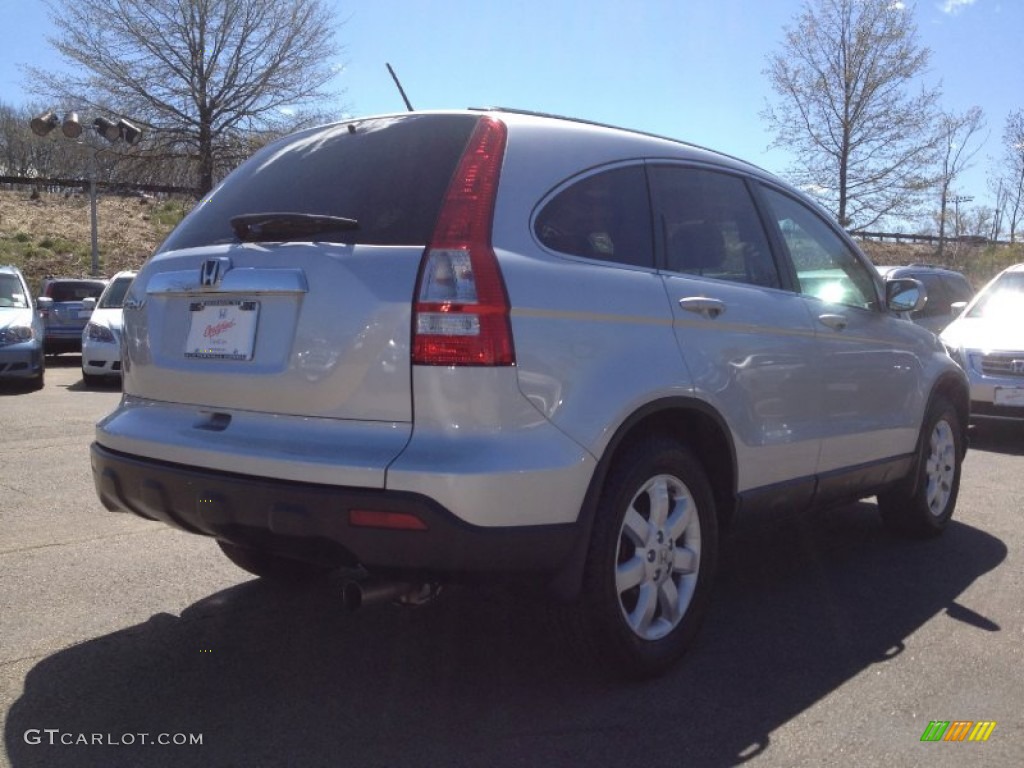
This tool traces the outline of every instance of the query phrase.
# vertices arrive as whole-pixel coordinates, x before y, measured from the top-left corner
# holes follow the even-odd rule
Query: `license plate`
[[[253,301],[214,300],[190,303],[190,324],[184,353],[186,357],[231,360],[252,360],[260,303]]]
[[[994,394],[994,401],[996,405],[1017,406],[1024,406],[1024,388],[1018,388],[996,387]]]

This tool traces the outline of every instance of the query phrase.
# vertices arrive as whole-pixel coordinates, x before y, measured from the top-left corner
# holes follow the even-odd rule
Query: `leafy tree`
[[[772,146],[784,148],[795,154],[794,182],[814,192],[845,227],[866,228],[888,218],[905,218],[918,212],[933,178],[937,138],[933,129],[938,90],[917,84],[927,68],[929,51],[917,45],[912,9],[895,0],[807,0],[793,24],[785,27],[781,51],[770,56],[765,73],[777,98],[762,114],[777,137]]]
[[[122,116],[146,129],[142,154],[178,162],[187,157],[193,166],[199,192],[209,191],[217,178],[242,159],[238,152],[252,134],[282,133],[325,116],[315,111],[329,96],[328,85],[338,71],[334,16],[321,0],[46,0],[57,32],[50,42],[70,66],[69,72],[27,68],[34,91],[66,108]]]

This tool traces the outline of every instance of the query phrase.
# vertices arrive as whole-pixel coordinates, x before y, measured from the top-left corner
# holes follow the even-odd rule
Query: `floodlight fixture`
[[[66,112],[62,125],[62,132],[65,137],[71,139],[76,139],[81,135],[83,128],[79,120],[78,113],[73,111]]]
[[[95,131],[112,143],[117,141],[120,137],[120,131],[117,124],[103,117],[97,117],[93,123]]]
[[[142,133],[141,129],[123,118],[118,121],[117,126],[120,138],[128,145],[134,145],[139,139]]]
[[[30,121],[30,127],[33,133],[41,137],[45,137],[55,128],[60,125],[60,121],[56,114],[51,111],[48,111],[34,117]]]

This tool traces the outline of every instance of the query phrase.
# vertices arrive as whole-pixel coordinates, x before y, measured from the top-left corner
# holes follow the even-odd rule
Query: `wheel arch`
[[[706,473],[713,490],[719,529],[728,528],[736,508],[736,454],[730,431],[724,419],[705,402],[694,398],[674,397],[652,401],[634,412],[620,424],[605,447],[589,484],[579,516],[579,536],[570,558],[553,579],[550,586],[555,597],[561,600],[572,600],[579,594],[582,584],[583,572],[597,505],[611,467],[639,440],[652,435],[665,435],[697,449],[694,454]]]
[[[923,421],[927,420],[938,398],[946,398],[955,409],[959,423],[960,461],[965,457],[968,447],[968,434],[970,403],[969,385],[962,376],[949,372],[939,377],[929,395],[922,418]],[[897,484],[898,487],[903,487],[908,494],[916,491],[920,480],[923,457],[923,447],[929,436],[922,425],[915,448],[915,454],[911,473]]]
[[[925,413],[928,413],[937,397],[944,397],[951,403],[956,410],[960,428],[960,440],[962,448],[961,459],[966,454],[968,443],[968,431],[970,412],[970,400],[969,385],[963,377],[950,372],[940,377],[933,388],[930,394]]]

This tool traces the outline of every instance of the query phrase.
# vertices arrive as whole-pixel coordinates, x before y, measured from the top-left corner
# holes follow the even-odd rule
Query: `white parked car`
[[[975,420],[1024,420],[1024,264],[1017,264],[1002,271],[979,292],[958,317],[941,334],[942,341],[949,347],[951,354],[964,368],[970,382],[971,404],[971,418]]]
[[[119,379],[121,375],[121,336],[123,313],[123,302],[129,286],[136,275],[135,271],[122,271],[113,276],[97,300],[87,298],[86,305],[94,308],[87,324],[82,333],[82,378],[85,385],[93,385],[105,380]]]
[[[118,409],[98,425],[91,459],[97,491],[104,505],[215,538],[231,561],[267,579],[307,576],[345,567],[358,577],[344,589],[352,604],[385,598],[421,603],[446,581],[515,578],[562,602],[571,638],[605,662],[638,675],[658,673],[679,657],[695,633],[712,596],[721,528],[734,519],[877,496],[883,520],[894,530],[924,537],[941,533],[955,511],[968,415],[967,378],[931,332],[896,315],[923,307],[924,291],[918,280],[883,280],[846,234],[801,193],[755,166],[692,145],[611,127],[508,110],[468,110],[359,118],[298,133],[270,144],[235,171],[187,217],[140,270],[125,300],[124,395]]]

